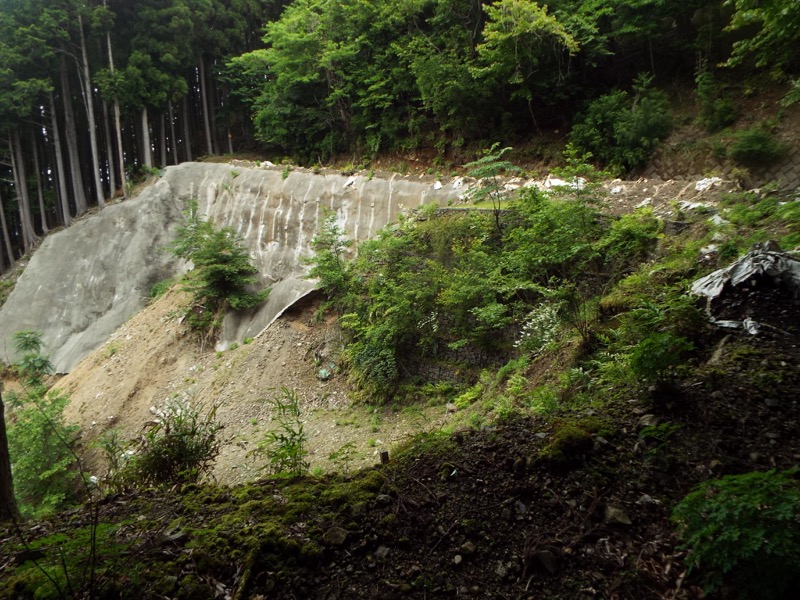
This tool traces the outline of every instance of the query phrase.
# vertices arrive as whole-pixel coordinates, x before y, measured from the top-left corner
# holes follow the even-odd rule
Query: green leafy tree
[[[347,293],[350,282],[350,274],[345,255],[346,250],[352,245],[352,241],[344,237],[344,233],[338,224],[336,212],[326,208],[321,231],[312,239],[311,246],[314,256],[303,261],[312,266],[307,277],[319,279],[319,288],[324,291],[331,300],[337,297],[344,297]]]
[[[570,56],[578,52],[579,44],[556,17],[548,13],[547,7],[530,0],[500,0],[483,6],[488,19],[483,31],[483,42],[476,47],[479,61],[478,77],[490,79],[496,86],[509,89],[511,99],[523,101],[532,120],[536,124],[534,101],[541,99],[561,84],[563,71],[567,69]]]
[[[734,8],[734,12],[727,29],[734,31],[746,30],[747,34],[734,42],[732,54],[726,63],[729,67],[740,65],[747,59],[752,57],[758,67],[767,68],[779,77],[786,72],[796,72],[800,51],[797,41],[800,37],[800,5],[793,0],[726,0],[726,4]],[[755,29],[755,34],[750,33]]]
[[[256,307],[266,299],[269,289],[258,292],[250,291],[251,286],[258,282],[257,270],[235,232],[229,228],[215,229],[213,223],[200,217],[197,203],[193,200],[185,216],[185,224],[179,228],[176,240],[169,249],[174,255],[191,262],[194,268],[184,278],[184,289],[192,295],[193,301],[187,312],[188,322],[193,329],[202,334],[212,334],[218,327],[226,309],[241,310]]]
[[[53,370],[49,359],[42,354],[43,344],[40,333],[30,330],[14,333],[15,349],[21,356],[16,366],[26,382],[23,394],[14,394],[9,396],[10,418],[8,429],[8,443],[16,493],[21,514],[30,517],[37,517],[50,514],[76,499],[80,490],[77,456],[73,447],[77,426],[64,424],[63,411],[69,401],[69,397],[57,391],[48,392],[42,379]]]
[[[641,74],[635,84],[633,98],[626,91],[617,90],[604,95],[589,104],[585,112],[578,117],[569,135],[570,142],[581,152],[588,152],[607,165],[624,170],[629,170],[643,165],[660,143],[670,133],[672,126],[668,100],[663,93],[651,87],[652,77]]]
[[[509,161],[502,158],[512,149],[508,147],[498,150],[500,143],[495,143],[480,159],[466,164],[465,167],[469,175],[479,180],[479,184],[472,192],[471,199],[476,203],[489,199],[492,205],[498,234],[502,237],[501,212],[501,204],[509,195],[508,191],[501,185],[500,175],[508,175],[519,173],[521,169]]]

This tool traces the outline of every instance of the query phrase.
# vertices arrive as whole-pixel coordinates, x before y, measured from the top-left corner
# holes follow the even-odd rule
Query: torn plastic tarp
[[[800,261],[781,250],[777,243],[773,241],[768,241],[763,243],[758,243],[742,258],[727,267],[716,271],[694,282],[691,289],[692,293],[712,299],[718,297],[723,291],[727,285],[735,287],[758,275],[766,275],[780,280],[791,289],[795,297],[800,297]]]
[[[775,241],[756,244],[745,256],[729,266],[714,272],[694,282],[691,289],[692,293],[708,298],[706,310],[711,322],[720,327],[729,328],[741,328],[753,335],[758,334],[760,327],[759,323],[748,317],[741,321],[731,320],[717,320],[711,313],[710,301],[720,296],[727,287],[736,287],[756,276],[766,275],[781,281],[791,289],[795,297],[800,297],[800,261],[782,251]]]

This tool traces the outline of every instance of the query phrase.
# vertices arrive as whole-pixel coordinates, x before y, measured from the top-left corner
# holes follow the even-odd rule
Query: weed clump
[[[773,134],[766,129],[759,127],[739,131],[736,135],[735,139],[729,150],[730,156],[737,161],[749,167],[766,167],[774,164],[783,158],[786,153],[786,148],[776,140]]]
[[[220,435],[223,426],[215,420],[218,405],[212,406],[208,413],[203,414],[200,408],[186,402],[174,401],[162,410],[156,420],[149,423],[133,449],[117,442],[113,435],[100,444],[106,450],[111,466],[108,478],[113,487],[123,487],[127,485],[166,485],[195,483],[210,472],[221,448],[222,441]]]

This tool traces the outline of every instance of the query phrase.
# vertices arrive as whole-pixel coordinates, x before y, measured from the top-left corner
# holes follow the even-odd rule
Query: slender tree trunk
[[[14,268],[16,264],[10,237],[4,208],[2,198],[0,195],[0,224],[2,227],[2,231],[4,244],[9,261],[10,268]]]
[[[17,189],[24,249],[28,252],[38,240],[34,229],[30,207],[30,200],[27,185],[27,178],[19,133],[18,129],[13,130],[13,143],[10,141],[10,146],[12,158],[12,168],[14,172],[15,182]]]
[[[120,107],[118,98],[115,94],[113,102],[115,132],[116,136],[120,181],[120,186],[122,190],[123,199],[127,199],[127,195],[126,176],[124,154],[122,133]],[[113,50],[111,40],[110,30],[106,32],[106,39],[110,74],[113,77],[115,73],[115,67],[113,57]],[[107,0],[103,0],[104,7],[107,7]],[[112,195],[116,191],[112,189]]]
[[[175,126],[175,118],[173,106],[171,101],[169,101],[168,106],[170,129],[171,153],[172,151],[173,164],[178,165],[178,154],[176,133]]]
[[[6,522],[15,520],[19,518],[19,514],[13,489],[13,482],[4,413],[5,409],[2,397],[2,385],[0,382],[0,522]]]
[[[111,200],[115,197],[117,188],[114,149],[112,139],[108,106],[107,102],[103,99],[102,104],[102,109],[104,124],[105,140],[109,186],[110,189],[109,196]]]
[[[141,111],[142,146],[143,154],[143,160],[145,167],[149,170],[153,168],[151,143],[150,138],[148,113],[146,105],[144,106]]]
[[[58,183],[58,192],[62,215],[62,223],[66,226],[71,225],[71,217],[66,187],[66,180],[62,150],[61,146],[57,115],[53,93],[49,93],[49,102],[51,114],[51,124],[56,162],[56,175]]]
[[[84,94],[84,101],[88,119],[90,148],[91,147],[93,177],[96,190],[95,192],[97,203],[101,208],[105,206],[104,195],[100,173],[99,151],[98,150],[96,121],[94,111],[93,95],[87,51],[83,26],[82,16],[79,13],[78,18],[80,36],[83,74]]]
[[[165,116],[162,110],[160,114],[159,127],[159,132],[160,138],[159,142],[160,154],[161,168],[165,169],[167,165],[166,131]]]
[[[80,168],[80,157],[78,147],[74,113],[72,108],[70,88],[65,59],[62,55],[60,72],[65,116],[65,126],[67,146],[70,168],[72,189],[77,216],[85,213],[88,207]]]
[[[42,182],[38,148],[38,144],[35,135],[33,141],[33,150],[34,168],[36,173],[37,195],[41,221],[41,228],[42,234],[46,234],[50,231],[47,222],[47,216],[44,201]]]
[[[184,146],[186,161],[190,162],[193,160],[191,144],[191,133],[189,121],[188,98],[184,95],[183,102],[182,118],[183,124],[183,132]]]
[[[208,92],[206,82],[205,61],[201,53],[200,58],[200,66],[199,70],[200,80],[200,91],[202,107],[204,126],[206,141],[206,150],[208,155],[214,155],[212,132],[211,134],[211,122],[208,99]]]

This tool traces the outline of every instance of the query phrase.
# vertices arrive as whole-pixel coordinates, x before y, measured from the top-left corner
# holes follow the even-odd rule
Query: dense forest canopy
[[[547,130],[568,131],[574,122],[584,123],[573,139],[585,145],[603,129],[603,117],[586,110],[593,99],[607,98],[594,112],[622,110],[646,96],[654,114],[665,106],[650,86],[710,81],[733,68],[746,75],[764,71],[784,81],[797,75],[799,64],[800,6],[792,0],[625,0],[553,0],[547,4],[524,0],[143,0],[0,0],[0,210],[3,240],[0,244],[0,269],[6,270],[50,228],[67,224],[90,207],[127,194],[132,181],[166,166],[200,156],[249,151],[268,152],[306,163],[323,162],[344,151],[368,159],[382,152],[431,147],[444,154],[455,149],[485,145],[496,138],[515,143]],[[631,120],[625,131],[607,133],[622,139],[649,127],[655,139],[668,123]],[[605,158],[630,169],[649,148]]]

